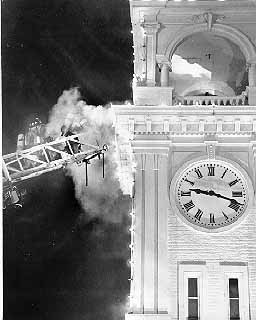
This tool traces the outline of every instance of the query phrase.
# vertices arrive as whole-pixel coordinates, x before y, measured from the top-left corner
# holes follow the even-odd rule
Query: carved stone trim
[[[202,14],[192,16],[192,21],[195,23],[206,23],[208,31],[211,31],[213,26],[216,22],[221,21],[225,19],[225,16],[223,15],[216,14],[209,11]]]
[[[219,143],[216,141],[205,141],[204,144],[205,142],[208,158],[209,159],[215,159],[215,155],[216,145]]]
[[[150,22],[152,23],[143,22],[142,24],[141,22],[141,27],[143,28],[146,35],[149,35],[156,34],[160,28],[160,24],[157,22]]]

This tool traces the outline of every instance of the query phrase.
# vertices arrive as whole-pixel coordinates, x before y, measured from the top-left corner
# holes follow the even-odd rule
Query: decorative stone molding
[[[256,131],[256,107],[216,106],[185,106],[180,105],[171,107],[165,106],[138,106],[122,107],[118,110],[117,106],[115,106],[116,113],[120,112],[120,118],[123,126],[128,128],[132,136],[137,135],[145,135],[180,136],[200,136],[205,135],[209,136],[214,134],[218,135],[233,136],[252,136]],[[131,114],[132,118],[128,115]]]
[[[171,61],[164,55],[160,54],[156,54],[156,60],[157,64],[161,67],[161,65],[166,64],[168,64],[171,69],[172,65],[171,67]]]
[[[215,159],[215,155],[216,145],[219,143],[216,141],[205,141],[204,144],[205,142],[208,158],[209,159]]]
[[[211,31],[214,24],[219,21],[222,21],[226,18],[224,17],[226,16],[217,14],[210,12],[206,12],[204,13],[199,15],[195,15],[192,17],[192,21],[195,23],[206,23],[208,31]]]
[[[128,128],[129,128],[129,132],[132,132],[130,133],[134,132],[135,128],[134,124],[135,126],[135,122],[134,119],[129,119],[129,123]]]
[[[146,121],[146,130],[147,132],[151,132],[152,126],[152,120],[149,118],[147,118]]]
[[[240,132],[240,119],[236,119],[234,120],[235,126],[235,132]]]
[[[180,97],[180,96],[176,97],[176,101],[174,101],[174,104],[177,104],[181,103],[183,105],[194,105],[198,106],[200,105],[209,106],[207,105],[216,106],[224,106],[228,105],[233,106],[246,105],[247,101],[246,102],[247,95],[248,94],[243,92],[241,95],[237,96],[188,96],[184,96]]]
[[[169,120],[167,119],[168,120],[164,120],[164,131],[165,133],[169,132]]]
[[[142,22],[141,25],[142,29],[143,28],[146,35],[153,35],[157,33],[160,28],[160,24],[157,22]]]

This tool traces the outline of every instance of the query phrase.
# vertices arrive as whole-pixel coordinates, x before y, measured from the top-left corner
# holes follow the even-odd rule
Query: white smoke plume
[[[123,315],[129,311],[129,305],[128,298],[126,302],[123,302],[117,303],[111,306],[111,308],[112,320],[119,320],[123,318]]]
[[[47,126],[47,134],[56,138],[61,135],[61,127],[64,125],[69,128],[71,132],[85,134],[79,139],[81,143],[87,143],[95,145],[99,144],[101,146],[106,143],[110,148],[105,154],[105,179],[102,178],[102,162],[96,158],[92,160],[88,168],[88,187],[86,186],[85,163],[80,166],[76,164],[69,165],[67,169],[67,174],[73,178],[76,196],[85,211],[92,217],[102,217],[106,222],[118,223],[122,222],[124,209],[127,213],[129,198],[128,196],[124,197],[117,176],[119,172],[115,144],[115,133],[113,125],[114,117],[113,112],[110,107],[94,106],[88,105],[82,100],[78,88],[72,88],[72,89],[64,91],[53,108],[50,114]],[[127,184],[132,182],[127,180]],[[125,186],[125,182],[121,183]]]

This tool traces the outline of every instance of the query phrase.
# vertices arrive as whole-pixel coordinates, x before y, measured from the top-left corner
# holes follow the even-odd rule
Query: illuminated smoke
[[[114,115],[111,107],[93,106],[88,105],[81,98],[78,88],[73,88],[64,92],[59,98],[56,105],[52,109],[47,127],[47,134],[56,138],[61,135],[61,127],[64,125],[74,133],[83,133],[83,137],[79,138],[81,143],[87,143],[101,146],[106,143],[110,148],[105,154],[105,179],[102,178],[102,161],[97,158],[93,159],[88,167],[88,187],[86,187],[85,163],[81,165],[73,164],[67,167],[67,174],[73,178],[76,196],[84,209],[91,217],[100,217],[108,222],[117,223],[121,223],[123,219],[123,212],[127,213],[127,202],[129,197],[122,194],[131,194],[133,181],[132,176],[132,170],[123,172],[119,163],[119,155],[116,150],[115,141]],[[129,147],[129,135],[125,134],[119,133],[119,139],[125,141]],[[135,166],[131,164],[131,168]]]
[[[124,302],[122,303],[117,303],[112,305],[111,308],[112,320],[118,320],[122,319],[122,316],[129,311],[129,309],[128,302]]]

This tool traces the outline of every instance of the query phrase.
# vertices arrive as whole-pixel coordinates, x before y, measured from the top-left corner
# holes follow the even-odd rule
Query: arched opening
[[[172,72],[170,75],[170,80],[176,92],[180,96],[237,96],[241,95],[248,85],[248,72],[246,66],[246,58],[238,45],[226,38],[214,33],[203,31],[187,36],[176,48],[172,56]]]
[[[239,46],[240,49],[243,53],[247,63],[256,62],[256,50],[254,46],[248,38],[248,37],[238,30],[231,26],[217,23],[213,25],[210,32],[209,32],[208,28],[206,24],[196,24],[192,26],[187,26],[180,31],[174,38],[170,39],[169,43],[166,49],[165,56],[170,60],[177,47],[187,38],[192,35],[197,33],[204,32],[208,32],[219,36],[228,39],[234,43]]]
[[[247,98],[250,105],[255,105],[256,101],[255,93],[254,93],[256,85],[256,71],[255,67],[256,61],[256,48],[246,35],[237,29],[228,25],[217,23],[211,26],[210,31],[208,25],[204,23],[203,23],[186,26],[179,31],[175,36],[171,38],[163,56],[167,61],[171,61],[179,46],[180,46],[188,39],[194,35],[202,34],[217,37],[219,42],[227,40],[225,46],[233,51],[232,56],[236,52],[239,60],[243,60],[243,66],[248,65],[249,69],[248,75],[242,69],[239,73],[238,69],[236,73],[237,78],[232,79],[231,76],[227,81],[223,81],[226,83],[225,88],[230,87],[233,91],[234,81],[236,82],[235,93],[242,92],[240,95],[222,101],[221,104],[236,104],[242,101],[244,102],[241,104],[247,103]],[[211,52],[206,52],[205,57],[209,56],[209,61],[212,59]],[[220,92],[216,91],[215,93],[222,94],[227,94],[226,90]],[[206,99],[206,103],[211,104],[213,100]],[[245,92],[241,90],[249,83]],[[193,65],[191,58],[188,64]],[[170,83],[171,86],[175,88],[175,84]],[[217,99],[218,101],[214,100],[219,104],[221,102]],[[207,95],[210,93],[209,91],[206,91]],[[174,95],[174,100],[176,100],[175,93]],[[193,58],[191,54],[188,57]],[[232,59],[230,63],[232,68]],[[220,69],[220,73],[224,72]],[[207,76],[207,72],[205,72],[205,76]],[[203,65],[204,70],[206,69]]]

